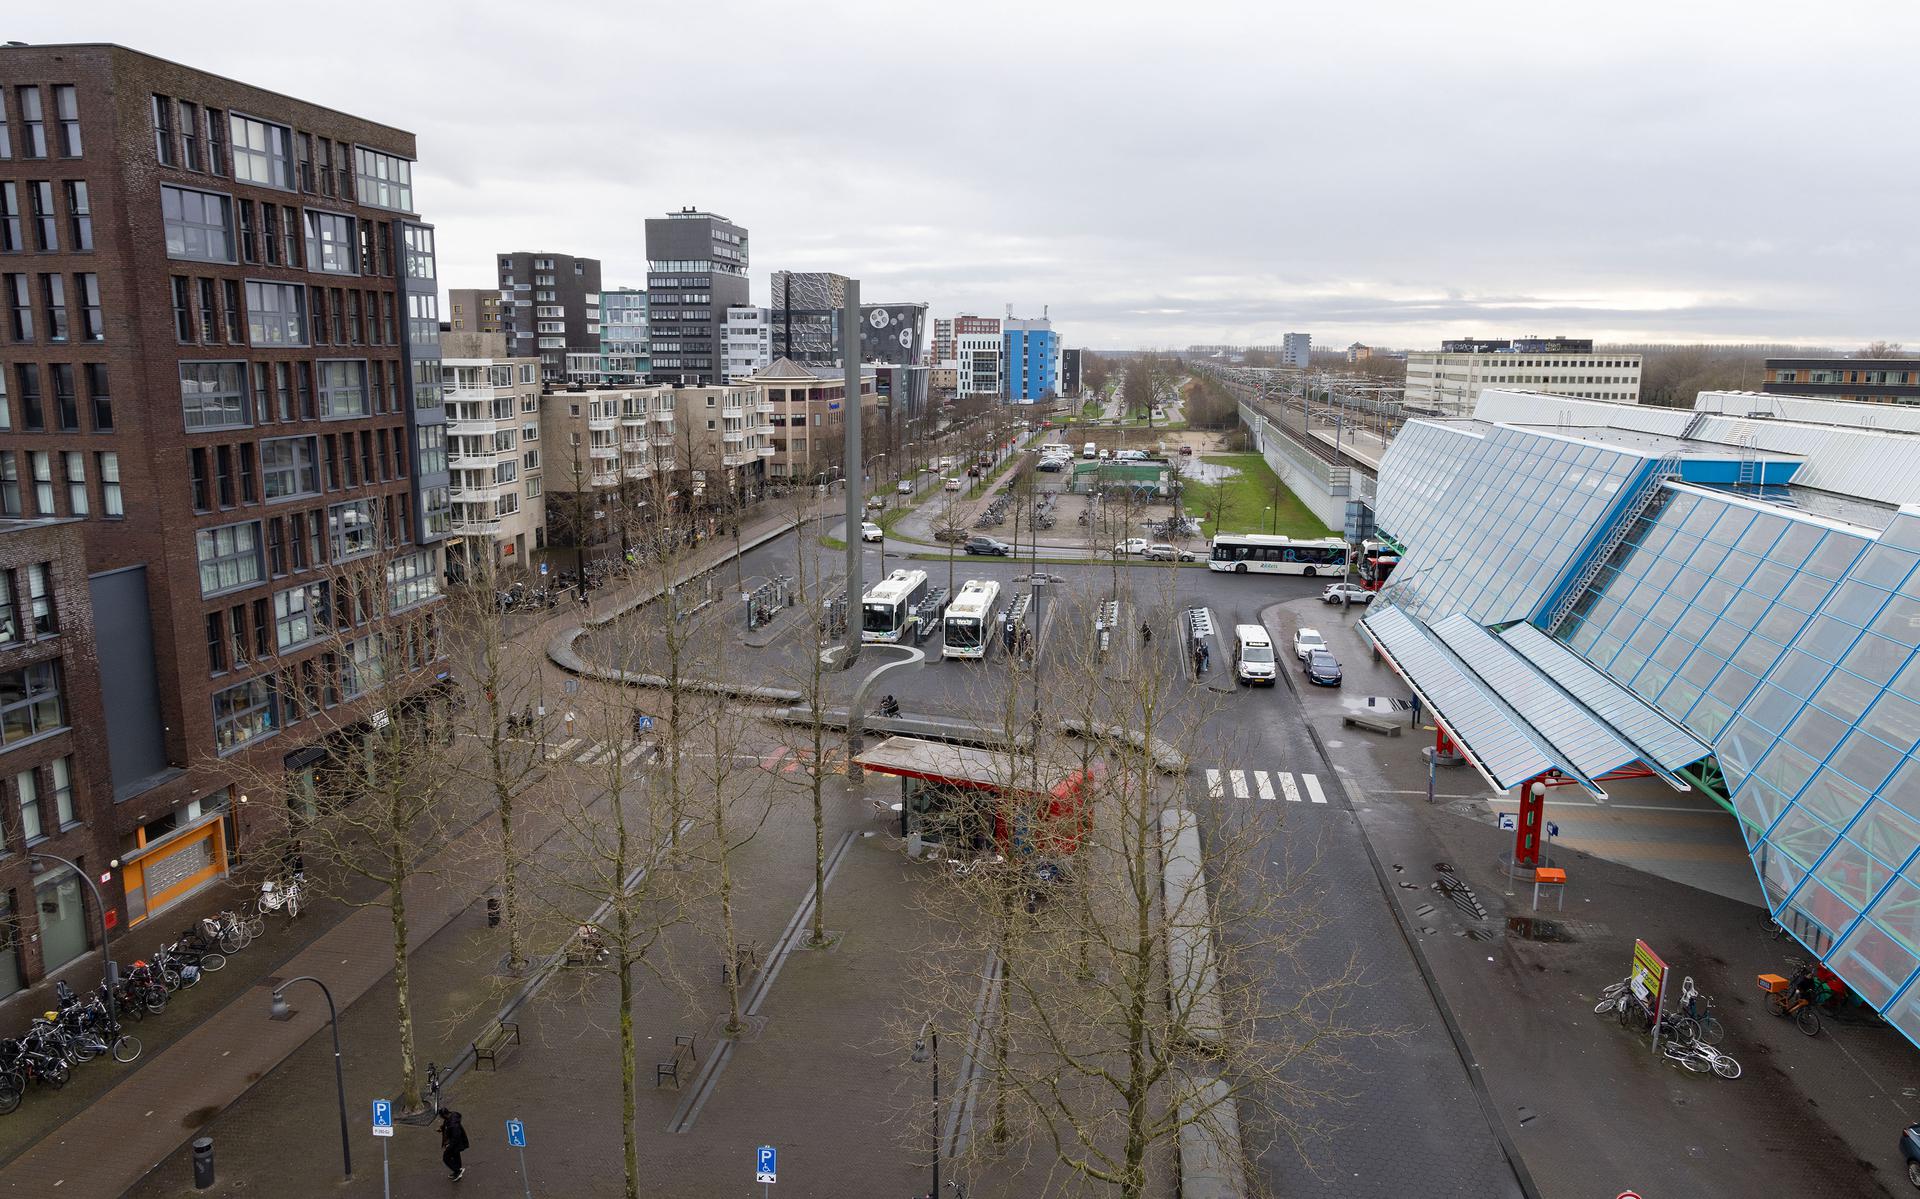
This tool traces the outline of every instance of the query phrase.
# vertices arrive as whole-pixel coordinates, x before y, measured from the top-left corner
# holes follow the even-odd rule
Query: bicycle
[[[213,920],[215,926],[211,931],[222,953],[231,954],[244,949],[252,942],[253,935],[249,930],[247,921],[233,910],[221,911]]]
[[[1725,1037],[1725,1026],[1707,1011],[1712,1007],[1711,999],[1698,991],[1691,976],[1684,977],[1680,990],[1681,1011],[1677,1024],[1684,1039],[1701,1041],[1710,1045],[1718,1045]]]
[[[426,1070],[425,1097],[430,1109],[437,1112],[442,1108],[442,1088],[443,1078],[436,1063],[430,1061]]]
[[[1776,1016],[1784,1018],[1791,1017],[1802,1032],[1809,1037],[1817,1036],[1820,1030],[1820,1020],[1814,1003],[1802,990],[1797,981],[1786,990],[1769,994],[1767,1002],[1769,1010]]]

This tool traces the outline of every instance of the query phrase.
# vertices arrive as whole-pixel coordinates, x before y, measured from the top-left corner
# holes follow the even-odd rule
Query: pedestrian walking
[[[465,1173],[460,1154],[468,1149],[470,1144],[459,1113],[443,1107],[436,1112],[441,1119],[441,1140],[443,1148],[443,1163],[447,1166],[452,1180],[459,1180]]]
[[[1141,629],[1141,633],[1143,645],[1150,645],[1152,637],[1152,631],[1149,623],[1143,622]]]

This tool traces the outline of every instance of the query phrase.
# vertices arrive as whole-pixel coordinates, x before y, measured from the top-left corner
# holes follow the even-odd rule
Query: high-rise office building
[[[983,395],[998,397],[1003,393],[1003,342],[1000,319],[961,314],[953,319],[957,376],[956,395],[960,397]]]
[[[452,538],[446,547],[450,577],[475,577],[490,566],[495,570],[528,569],[532,551],[543,547],[544,506],[539,417],[542,386],[537,357],[509,358],[504,333],[442,333],[442,365],[451,470]]]
[[[749,231],[722,216],[690,208],[646,221],[651,382],[712,384],[724,380],[724,319],[727,308],[749,304]]]
[[[1283,337],[1280,353],[1281,364],[1288,367],[1305,368],[1309,366],[1311,357],[1311,335],[1306,333],[1287,333]]]
[[[1054,398],[1059,394],[1060,342],[1047,318],[1020,319],[1009,316],[1003,327],[1003,364],[1004,394],[1011,403],[1029,404]]]
[[[956,353],[954,322],[953,318],[936,318],[933,322],[931,345],[928,357],[930,365],[939,365],[952,362]]]
[[[842,328],[848,277],[830,272],[777,272],[772,275],[769,313],[772,324],[772,354],[811,367],[829,367],[841,364]],[[860,352],[862,362],[917,366],[922,356],[927,304],[921,303],[888,304],[874,303],[861,305]]]
[[[727,309],[723,338],[726,377],[728,382],[736,382],[766,368],[771,361],[771,324],[769,309],[762,307],[738,306]]]
[[[41,820],[87,823],[118,864],[93,851],[84,858],[123,924],[149,918],[224,875],[234,848],[259,833],[238,806],[238,779],[286,769],[298,787],[311,782],[323,740],[365,732],[371,682],[360,655],[408,646],[407,667],[382,687],[432,686],[442,541],[450,530],[449,469],[442,397],[434,233],[416,214],[411,133],[109,44],[0,47],[8,103],[0,127],[0,275],[11,304],[0,345],[0,519],[74,522],[85,572],[67,570],[62,546],[21,549],[4,639],[35,644],[0,654],[6,712],[0,747],[30,738]],[[14,912],[26,941],[67,912],[65,895],[37,898],[22,856],[0,863],[0,893],[28,897]],[[99,718],[87,716],[92,638],[112,647],[113,687],[98,688]],[[85,764],[40,758],[84,734]],[[59,629],[58,664],[37,640]]]
[[[497,256],[499,290],[503,307],[502,327],[509,335],[508,352],[515,357],[538,356],[544,378],[551,383],[568,378],[568,353],[599,355],[601,270],[600,260],[547,252],[514,252]]]
[[[618,288],[602,292],[599,373],[599,382],[607,386],[631,386],[645,381],[650,367],[647,294],[644,289]]]
[[[1472,412],[1483,388],[1499,388],[1625,403],[1638,403],[1642,357],[1636,353],[1604,350],[1596,352],[1590,339],[1555,337],[1489,341],[1481,339],[1443,341],[1441,350],[1408,353],[1403,402],[1413,411],[1457,415]]]

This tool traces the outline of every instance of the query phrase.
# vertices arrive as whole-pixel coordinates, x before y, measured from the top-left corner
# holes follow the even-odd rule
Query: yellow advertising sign
[[[1636,940],[1630,973],[1630,984],[1637,997],[1653,1012],[1660,1012],[1660,1001],[1667,969],[1666,963],[1642,940]]]

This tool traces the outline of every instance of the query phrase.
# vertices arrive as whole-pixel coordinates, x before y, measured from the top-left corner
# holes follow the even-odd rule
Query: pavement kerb
[[[1359,836],[1379,888],[1454,1045],[1484,1117],[1526,1198],[1541,1199],[1540,1191],[1498,1111],[1484,1078],[1483,1070],[1466,1037],[1419,940],[1396,895],[1394,883],[1377,854],[1358,813],[1352,813]],[[1326,768],[1325,777],[1338,788],[1351,813],[1351,798],[1320,733],[1310,718],[1303,723]],[[1279,669],[1296,701],[1300,698],[1299,685],[1290,669]]]

